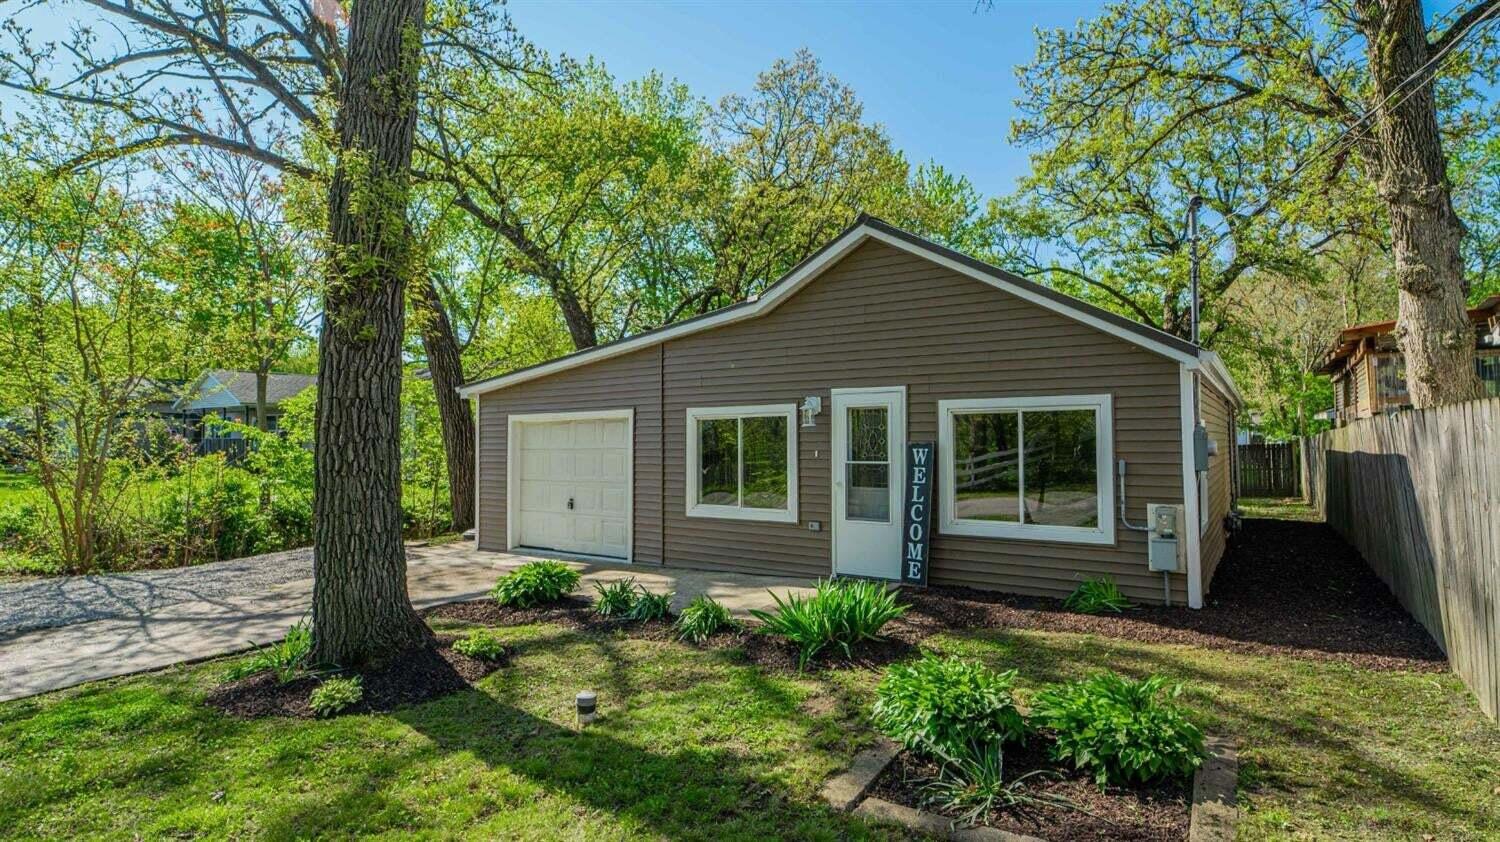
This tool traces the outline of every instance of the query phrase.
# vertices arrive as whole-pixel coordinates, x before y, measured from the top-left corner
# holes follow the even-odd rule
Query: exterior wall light
[[[815,427],[815,416],[821,413],[822,409],[822,402],[820,396],[808,396],[803,401],[800,408],[801,416],[801,428],[811,428]]]

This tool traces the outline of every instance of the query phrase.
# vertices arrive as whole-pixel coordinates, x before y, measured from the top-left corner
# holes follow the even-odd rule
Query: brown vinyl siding
[[[1128,460],[1127,489],[1130,521],[1144,524],[1146,502],[1181,503],[1180,426],[1177,363],[883,243],[866,243],[771,313],[755,319],[667,342],[664,370],[666,556],[669,564],[749,572],[826,576],[831,572],[830,408],[832,388],[907,386],[907,440],[937,441],[937,402],[941,399],[1111,393],[1114,399],[1115,457]],[[691,407],[801,402],[808,395],[821,395],[825,409],[813,429],[799,429],[799,524],[786,524],[687,517],[685,500],[686,410]],[[1066,595],[1085,577],[1110,576],[1135,599],[1160,601],[1161,578],[1146,571],[1144,536],[1116,524],[1117,547],[933,535],[930,580],[935,584],[973,586],[1028,594]],[[1176,576],[1174,601],[1185,600],[1185,577]],[[822,532],[809,531],[808,521],[822,522]]]
[[[506,460],[509,415],[633,408],[635,412],[633,422],[633,553],[635,563],[661,564],[661,347],[654,347],[603,361],[556,376],[539,379],[479,396],[479,549],[506,551]]]
[[[542,412],[635,407],[635,544],[637,561],[663,560],[671,566],[817,577],[831,574],[831,388],[906,386],[908,441],[938,441],[937,402],[944,399],[1110,393],[1113,398],[1114,456],[1127,461],[1127,519],[1144,525],[1146,503],[1182,503],[1179,363],[884,243],[869,240],[769,313],[484,394],[481,400],[481,548],[505,549],[505,418],[509,412]],[[796,525],[686,516],[686,412],[688,408],[800,402],[809,395],[822,396],[824,408],[813,429],[798,429],[799,507]],[[1134,600],[1159,602],[1163,579],[1147,570],[1145,536],[1116,523],[1116,545],[1089,545],[943,535],[935,512],[930,577],[932,584],[970,586],[1029,594],[1065,596],[1083,579],[1109,575]],[[1185,576],[1172,576],[1173,602],[1185,602]]]
[[[1225,518],[1232,505],[1231,455],[1235,447],[1232,404],[1212,386],[1205,382],[1201,391],[1201,408],[1209,439],[1218,442],[1218,453],[1211,456],[1207,478],[1207,526],[1201,537],[1201,563],[1205,594],[1209,591],[1214,573],[1226,547]]]

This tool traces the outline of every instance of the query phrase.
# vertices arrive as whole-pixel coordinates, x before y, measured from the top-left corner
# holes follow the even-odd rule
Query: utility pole
[[[1194,195],[1189,199],[1188,212],[1188,233],[1190,244],[1190,279],[1191,309],[1190,320],[1191,340],[1194,345],[1198,345],[1200,340],[1199,241],[1198,212],[1203,200],[1200,195]]]

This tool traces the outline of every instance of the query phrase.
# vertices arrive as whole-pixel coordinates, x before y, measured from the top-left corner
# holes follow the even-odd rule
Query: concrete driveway
[[[0,701],[21,698],[88,682],[221,656],[279,640],[289,626],[308,615],[311,599],[310,564],[294,556],[286,560],[291,570],[306,572],[279,582],[274,574],[234,576],[236,571],[270,556],[179,570],[4,585],[0,600],[19,605],[21,589],[45,587],[66,604],[53,615],[50,627],[34,628],[41,615],[36,610],[0,612],[0,619],[26,631],[0,632]],[[584,574],[580,591],[592,592],[591,583],[632,576],[650,591],[673,591],[675,609],[700,594],[707,593],[742,617],[752,608],[773,608],[769,591],[811,591],[806,580],[616,564],[568,562]],[[499,576],[534,557],[475,550],[471,542],[408,549],[408,587],[417,608],[483,597]],[[162,574],[171,574],[170,586],[161,583]],[[39,594],[26,592],[27,605]]]

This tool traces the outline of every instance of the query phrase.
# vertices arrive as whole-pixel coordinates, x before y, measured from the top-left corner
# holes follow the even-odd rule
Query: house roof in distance
[[[212,402],[214,406],[233,405],[254,406],[256,402],[256,374],[250,371],[228,370],[210,370],[199,376],[184,393],[178,403],[179,407],[195,403]],[[272,373],[267,378],[267,405],[275,405],[295,396],[316,383],[316,375]]]
[[[1325,353],[1317,371],[1322,374],[1333,374],[1340,368],[1342,361],[1354,352],[1365,338],[1384,336],[1393,332],[1397,323],[1394,319],[1348,326],[1340,330],[1330,348]],[[1489,319],[1500,316],[1500,295],[1492,295],[1467,311],[1471,322],[1477,325],[1485,324]]]
[[[1122,316],[1024,278],[898,228],[872,216],[862,214],[849,227],[756,296],[703,315],[498,376],[464,384],[459,391],[469,397],[659,344],[679,337],[755,317],[771,311],[858,246],[872,239],[930,260],[945,267],[1174,360],[1195,367],[1204,364],[1217,370],[1233,400],[1242,401],[1219,358],[1173,335]]]

